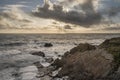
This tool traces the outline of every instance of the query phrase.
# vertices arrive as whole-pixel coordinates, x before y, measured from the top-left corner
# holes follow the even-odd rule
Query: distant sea
[[[57,45],[64,45],[63,47],[68,45],[72,46],[70,45],[76,45],[80,43],[89,43],[94,45],[98,45],[104,41],[106,39],[117,37],[120,37],[120,33],[110,34],[94,34],[92,33],[88,34],[83,33],[81,34],[0,34],[0,50],[12,49],[21,48],[35,48],[40,47],[45,43],[51,43]]]

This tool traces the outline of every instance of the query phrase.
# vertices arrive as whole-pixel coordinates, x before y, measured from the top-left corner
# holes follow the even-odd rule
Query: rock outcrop
[[[120,56],[120,38],[115,38],[107,40],[100,45],[99,46],[95,46],[85,43],[87,44],[80,44],[76,47],[70,50],[70,52],[66,52],[62,58],[63,59],[59,59],[55,60],[53,64],[52,65],[56,66],[57,69],[60,68],[62,69],[58,72],[57,77],[69,76],[68,77],[70,78],[67,80],[117,80],[115,79],[119,80],[120,79],[119,75],[120,75],[119,73],[115,73],[114,68],[116,65],[114,65],[114,61],[117,65],[117,67],[119,67],[120,60],[119,62]],[[118,70],[118,68],[116,69]],[[116,71],[118,72],[120,71]],[[115,54],[117,55],[114,55]]]
[[[44,47],[52,47],[54,45],[51,43],[46,43],[45,42]]]
[[[106,40],[98,47],[103,48],[104,48],[107,52],[113,55],[115,64],[116,64],[116,67],[119,67],[120,65],[120,37],[118,38],[114,38]]]
[[[45,57],[45,54],[43,52],[39,51],[40,52],[36,52],[30,53],[30,54],[38,56]]]

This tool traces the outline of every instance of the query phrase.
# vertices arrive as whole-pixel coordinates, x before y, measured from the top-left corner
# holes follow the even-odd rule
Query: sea
[[[43,44],[45,43],[49,43],[61,45],[63,44],[67,45],[65,44],[73,45],[83,43],[89,43],[94,45],[98,45],[104,41],[104,40],[116,37],[120,37],[120,33],[116,33],[112,34],[113,33],[109,34],[111,33],[107,34],[107,33],[105,34],[101,33],[95,34],[97,33],[84,33],[80,34],[0,34],[0,51],[6,49],[13,49],[22,47],[31,48],[39,47]]]
[[[64,55],[64,53],[68,51],[74,47],[81,43],[88,43],[94,45],[98,45],[105,41],[107,39],[118,37],[120,37],[120,33],[111,33],[107,34],[99,33],[88,33],[74,34],[70,33],[72,34],[0,34],[0,80],[40,80],[35,77],[36,76],[38,72],[36,67],[33,63],[38,61],[45,67],[50,66],[51,63],[47,62],[46,59],[47,58],[53,58],[54,60],[58,58],[61,58],[62,55]],[[39,51],[43,52],[45,55],[44,59],[43,57],[42,57],[31,55],[31,53],[35,52],[39,52]],[[43,45],[47,43],[50,43],[54,46],[48,47],[46,47]],[[20,73],[19,76],[17,76],[11,75],[15,73]]]

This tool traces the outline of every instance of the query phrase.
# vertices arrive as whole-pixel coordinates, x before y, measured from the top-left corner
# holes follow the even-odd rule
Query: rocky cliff
[[[112,38],[114,39],[109,39],[104,41],[103,43],[98,46],[94,46],[86,43],[84,44],[80,44],[76,47],[72,49],[68,52],[66,52],[62,58],[63,59],[59,59],[55,60],[53,64],[52,65],[56,66],[57,70],[58,68],[62,68],[61,69],[56,76],[57,77],[61,77],[66,76],[70,77],[66,80],[120,80],[120,62],[120,38]]]

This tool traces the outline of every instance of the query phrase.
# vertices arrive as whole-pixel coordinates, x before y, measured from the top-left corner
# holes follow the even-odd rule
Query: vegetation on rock
[[[107,52],[113,55],[115,64],[115,68],[117,71],[117,69],[120,65],[120,37],[118,38],[114,38],[106,40],[99,46],[102,48],[106,48],[104,49],[108,51]]]

